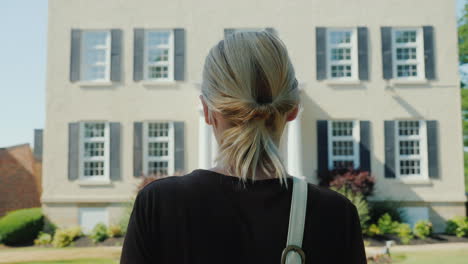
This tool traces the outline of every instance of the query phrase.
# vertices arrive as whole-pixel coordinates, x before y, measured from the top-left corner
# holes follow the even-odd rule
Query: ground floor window
[[[359,143],[360,137],[359,126],[359,122],[355,120],[330,120],[328,123],[328,154],[329,152],[328,165],[329,169],[342,168],[355,168],[359,167]]]
[[[109,221],[109,217],[108,213],[107,208],[103,207],[82,207],[78,209],[79,224],[81,226],[82,230],[85,234],[89,234],[92,230],[98,223],[102,223],[108,226]]]
[[[146,175],[152,175],[163,176],[172,175],[174,172],[174,122],[164,121],[162,122],[145,122],[143,125],[143,170]]]

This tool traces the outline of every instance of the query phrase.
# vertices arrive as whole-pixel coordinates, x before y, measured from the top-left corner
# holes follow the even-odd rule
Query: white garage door
[[[99,223],[104,223],[107,227],[108,225],[108,213],[106,208],[90,207],[81,207],[83,208],[79,208],[79,223],[83,231],[83,232],[87,234],[91,232],[95,225]]]

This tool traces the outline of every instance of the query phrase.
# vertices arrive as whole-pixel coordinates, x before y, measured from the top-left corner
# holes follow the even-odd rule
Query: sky
[[[45,122],[45,95],[47,16],[47,0],[0,0],[0,54],[0,78],[2,82],[0,86],[0,147],[5,147],[27,143],[33,145],[33,131],[37,128],[44,128]],[[461,15],[465,0],[457,0],[457,15]]]

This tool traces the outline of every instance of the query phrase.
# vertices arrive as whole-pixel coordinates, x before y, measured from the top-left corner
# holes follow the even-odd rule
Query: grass
[[[440,251],[436,251],[422,252],[415,252],[407,254],[401,254],[397,253],[393,255],[394,263],[397,264],[442,264],[440,263],[447,264],[466,264],[468,257],[468,252],[461,250],[456,250]]]
[[[13,264],[92,264],[117,264],[118,262],[117,260],[101,259],[80,259],[78,260],[72,260],[54,261],[50,261],[30,262],[24,262],[10,263]]]

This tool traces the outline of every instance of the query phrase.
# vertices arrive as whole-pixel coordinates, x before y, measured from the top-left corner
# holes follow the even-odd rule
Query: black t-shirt
[[[164,263],[178,264],[183,263],[220,263],[227,264],[264,263],[269,264],[280,263],[282,252],[286,245],[292,192],[292,179],[288,177],[288,187],[281,185],[278,179],[272,179],[242,182],[239,178],[222,174],[207,170],[197,169],[186,175],[164,178],[150,183],[138,193],[125,237],[121,259],[121,264]],[[360,224],[356,208],[348,199],[335,192],[309,184],[305,227],[302,247],[306,255],[306,263],[323,264],[361,264],[366,262]]]

